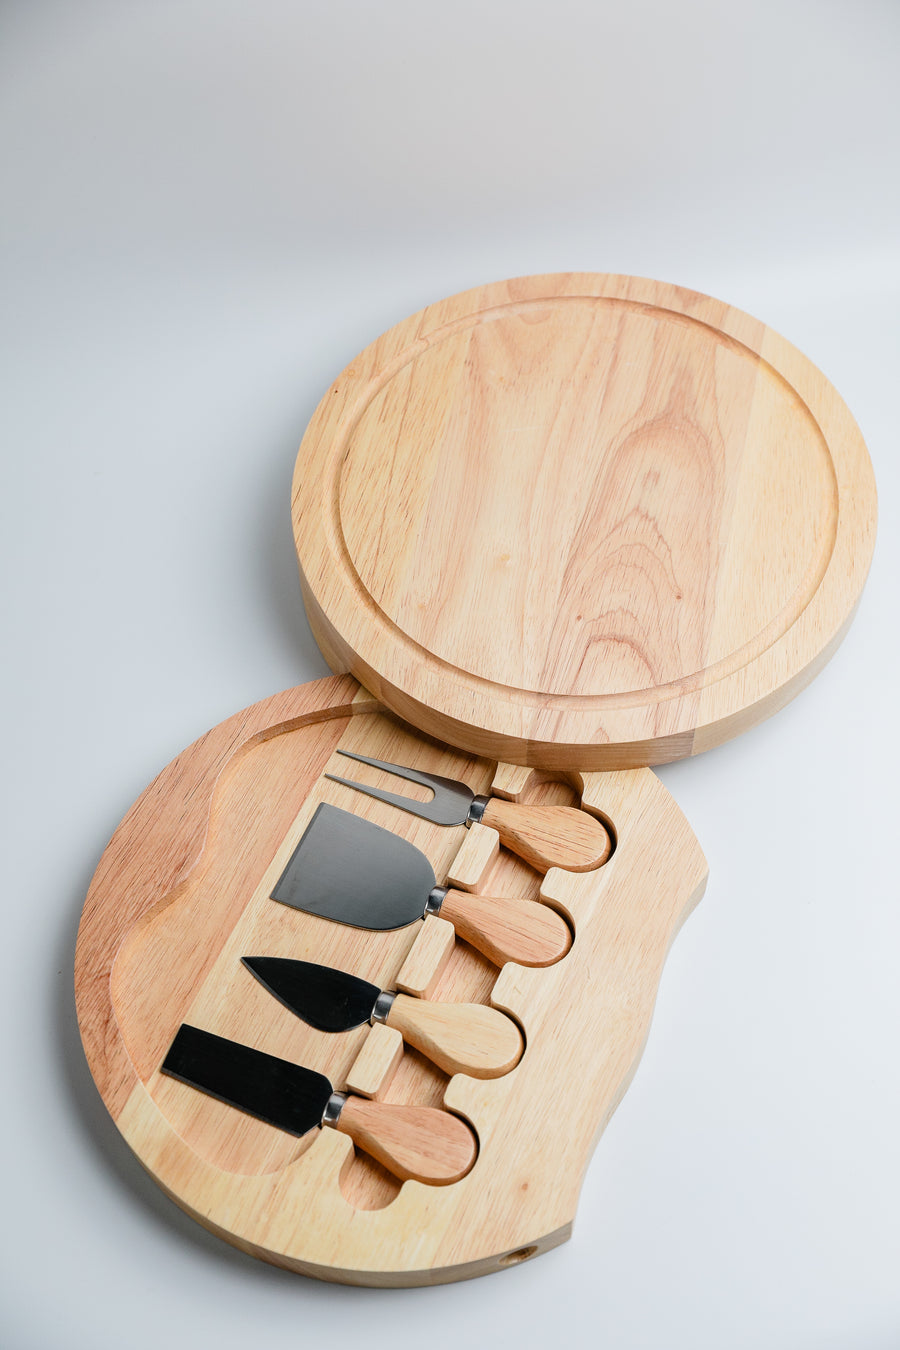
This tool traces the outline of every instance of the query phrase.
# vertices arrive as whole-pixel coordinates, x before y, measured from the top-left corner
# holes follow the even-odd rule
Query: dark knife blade
[[[242,962],[269,991],[290,1010],[314,1028],[324,1032],[337,1033],[350,1030],[366,1023],[370,1020],[381,991],[378,986],[336,969],[306,961],[264,956],[242,958]]]
[[[436,878],[429,861],[419,849],[386,829],[324,802],[318,808],[271,894],[273,899],[317,916],[371,930],[392,930],[422,919]]]
[[[463,1177],[473,1167],[478,1151],[477,1139],[466,1123],[450,1112],[431,1107],[390,1104],[333,1091],[331,1082],[323,1075],[205,1031],[182,1024],[166,1056],[161,1071],[237,1109],[297,1136],[304,1135],[316,1125],[329,1125],[343,1133],[402,1180],[413,1179],[430,1184],[448,1184]]]
[[[301,1136],[320,1124],[333,1089],[329,1080],[322,1074],[183,1023],[165,1058],[161,1071],[230,1105],[294,1135]]]
[[[459,935],[500,966],[509,960],[532,966],[545,966],[562,958],[571,946],[571,935],[563,919],[548,907],[517,899],[479,896],[435,885],[435,873],[427,857],[409,841],[346,811],[322,802],[318,807],[304,834],[270,894],[273,899],[318,917],[374,931],[392,930],[436,914],[451,921]]]

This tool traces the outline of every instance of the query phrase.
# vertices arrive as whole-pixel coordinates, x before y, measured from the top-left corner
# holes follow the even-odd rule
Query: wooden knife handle
[[[439,915],[452,923],[458,934],[497,965],[512,961],[525,966],[543,967],[553,964],[564,956],[571,946],[572,938],[568,926],[556,911],[538,902],[477,895],[449,889],[441,904]]]
[[[491,797],[482,817],[482,823],[497,830],[502,844],[537,869],[545,872],[552,866],[576,872],[593,870],[606,861],[611,852],[612,844],[608,833],[599,820],[579,808],[550,805],[526,805]]]
[[[385,1023],[398,1030],[405,1041],[419,1050],[435,1064],[449,1074],[463,1073],[476,1078],[488,1079],[504,1075],[518,1063],[524,1048],[521,1032],[514,1021],[499,1010],[482,1004],[429,1001],[400,993],[395,996]]]
[[[346,1098],[335,1127],[402,1181],[414,1179],[432,1185],[445,1185],[460,1180],[472,1167],[478,1152],[477,1140],[469,1126],[458,1116],[437,1108],[388,1104],[351,1095]]]

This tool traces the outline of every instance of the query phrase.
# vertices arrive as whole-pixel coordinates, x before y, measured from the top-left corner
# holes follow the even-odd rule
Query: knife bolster
[[[331,1095],[325,1105],[321,1122],[322,1126],[337,1127],[339,1118],[347,1099],[347,1094],[335,1091]]]
[[[376,999],[370,1019],[373,1024],[377,1022],[386,1023],[392,1007],[396,998],[396,994],[388,991],[382,991]]]
[[[429,894],[426,903],[423,917],[432,916],[439,914],[443,902],[448,892],[448,888],[444,886],[439,886],[435,885]]]
[[[465,824],[467,828],[475,823],[481,823],[486,810],[492,801],[490,795],[476,795],[471,803]]]

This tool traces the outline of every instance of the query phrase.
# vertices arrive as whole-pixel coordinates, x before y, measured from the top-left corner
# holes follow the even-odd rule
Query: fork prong
[[[464,784],[451,779],[349,752],[339,749],[340,754],[431,789],[434,795],[431,801],[423,802],[330,774],[325,777],[440,825],[456,825],[465,823],[475,794]]]
[[[435,792],[437,786],[442,786],[450,780],[443,780],[425,772],[364,756],[344,750],[339,749],[337,753],[408,780],[430,788]]]
[[[434,801],[422,802],[397,794],[392,793],[332,774],[324,774],[325,778],[370,796],[376,799],[393,805],[401,809],[437,823],[441,823],[433,814]]]

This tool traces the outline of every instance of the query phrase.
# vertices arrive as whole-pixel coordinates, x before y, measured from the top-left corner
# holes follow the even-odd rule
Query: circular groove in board
[[[871,468],[858,430],[834,389],[800,353],[757,321],[715,300],[660,283],[620,277],[553,275],[497,284],[431,306],[383,335],[343,373],[319,407],[301,446],[295,477],[294,520],[304,591],[312,626],[332,664],[349,669],[404,718],[471,751],[544,767],[595,768],[676,759],[716,744],[775,711],[815,673],[839,641],[862,586],[874,541],[875,499]]]
[[[504,685],[509,652],[488,641],[460,643],[460,627],[436,623],[426,600],[435,579],[427,570],[441,522],[421,531],[418,516],[389,505],[416,476],[427,473],[433,484],[429,497],[438,505],[447,500],[440,477],[453,475],[462,461],[477,411],[449,438],[420,447],[412,436],[400,437],[393,448],[387,505],[375,534],[364,502],[370,491],[365,466],[369,438],[364,433],[369,419],[380,422],[394,382],[402,377],[405,366],[372,383],[368,398],[335,446],[332,473],[340,485],[332,523],[348,568],[353,569],[363,604],[368,598],[401,636],[449,666],[494,684]],[[632,574],[653,563],[653,540],[638,542],[635,562],[615,563],[624,548],[614,525],[603,519],[604,500],[636,497],[631,511],[645,517],[649,510],[639,496],[659,487],[660,472],[651,465],[660,455],[666,458],[669,488],[685,460],[689,471],[707,472],[712,430],[700,448],[683,445],[686,438],[699,439],[697,426],[678,422],[679,412],[623,438],[627,444],[606,446],[600,416],[591,426],[579,428],[581,438],[548,445],[560,410],[553,408],[546,418],[525,428],[532,436],[515,435],[515,465],[484,457],[475,464],[483,481],[477,505],[495,502],[513,475],[530,484],[538,474],[546,481],[540,504],[548,534],[558,532],[560,519],[569,522],[568,536],[609,542],[585,557],[579,589],[585,601],[617,564],[634,585],[606,641],[632,648],[624,630],[629,620],[646,632],[661,615],[658,602],[649,616],[640,616],[641,601],[658,600],[657,589],[667,586],[680,608],[693,599],[695,611],[702,598],[680,592],[676,559],[645,589]],[[828,448],[809,410],[785,381],[752,351],[702,324],[693,324],[691,365],[704,345],[706,365],[730,360],[739,369],[729,382],[772,380],[778,422],[795,421],[793,497],[779,526],[780,541],[791,537],[797,524],[811,542],[809,566],[769,573],[754,557],[755,571],[775,594],[757,594],[758,608],[776,615],[761,627],[755,614],[745,616],[746,640],[711,665],[698,665],[698,645],[675,642],[652,662],[642,657],[633,667],[620,662],[622,687],[606,693],[591,690],[583,659],[578,660],[578,684],[588,696],[614,704],[694,687],[728,673],[781,636],[805,606],[824,573],[834,545],[837,515],[835,476]],[[482,637],[499,623],[507,633],[516,627],[516,596],[487,576],[483,563],[494,558],[505,568],[511,557],[503,548],[511,529],[505,512],[478,510],[477,529],[445,535],[454,555],[436,554],[454,576],[469,566],[472,584],[448,598],[469,609],[476,593],[483,609]],[[564,657],[549,642],[524,644],[521,659],[526,686],[517,692],[571,695],[574,691]],[[418,359],[420,385],[431,385],[429,364],[439,365],[442,345],[454,338],[464,350],[475,324],[528,323],[529,311],[545,307],[538,301],[533,306],[513,305],[473,317],[467,328],[449,324]],[[579,361],[584,361],[589,340],[595,382],[608,386],[623,342],[622,317],[616,317],[617,343],[602,328],[585,335]],[[668,310],[593,299],[590,309],[637,316],[642,326],[685,322]],[[497,345],[512,353],[513,367],[497,377],[505,386],[515,380],[528,387],[532,372],[521,364],[521,344],[508,338],[504,327]],[[383,536],[401,554],[416,550],[416,565],[401,586],[394,570],[383,566]],[[573,456],[596,464],[602,471],[586,507],[581,475],[563,471]],[[565,572],[573,550],[551,554],[549,539],[546,554],[555,565],[554,593],[565,598]],[[667,541],[674,531],[658,527],[659,516],[686,496],[673,491],[674,500],[659,500],[651,529]],[[550,635],[586,648],[583,635],[562,626],[556,617]],[[544,606],[524,614],[525,625],[547,622]],[[571,326],[567,303],[556,336],[563,343]],[[418,424],[422,410],[410,405],[417,390],[410,392],[404,413]],[[534,538],[533,509],[527,528],[520,522],[522,537]],[[697,543],[679,520],[673,523],[688,543]],[[750,539],[744,545],[764,552],[765,541]],[[479,402],[475,380],[469,381],[473,403]],[[771,441],[761,448],[773,455],[778,449]],[[635,346],[653,346],[637,333]],[[547,496],[553,492],[555,511],[550,515]],[[726,454],[735,448],[722,442]],[[356,456],[363,466],[354,472]]]

